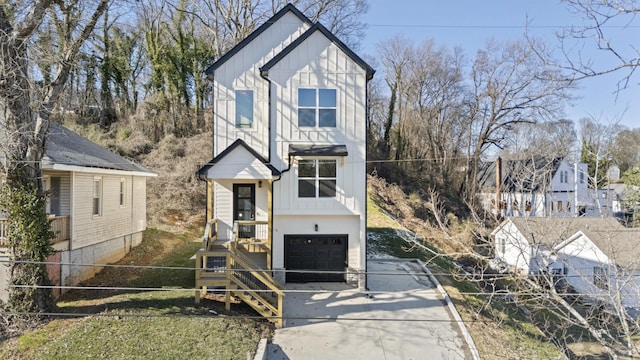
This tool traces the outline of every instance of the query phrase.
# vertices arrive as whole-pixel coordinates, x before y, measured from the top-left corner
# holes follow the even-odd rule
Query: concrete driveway
[[[442,296],[418,263],[404,260],[370,260],[368,264],[369,276],[368,281],[369,293],[365,294],[345,284],[288,284],[284,305],[286,319],[284,328],[276,330],[274,339],[267,349],[267,360],[295,359],[369,360],[380,359],[472,359],[457,323],[445,303]]]

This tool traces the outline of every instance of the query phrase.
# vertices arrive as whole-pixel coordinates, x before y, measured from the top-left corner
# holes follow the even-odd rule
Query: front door
[[[233,218],[234,222],[238,220],[241,221],[255,221],[255,184],[233,184],[233,193],[234,201],[233,205],[234,209],[234,214]],[[236,234],[237,238],[255,238],[255,225],[243,225],[238,227],[238,234]]]

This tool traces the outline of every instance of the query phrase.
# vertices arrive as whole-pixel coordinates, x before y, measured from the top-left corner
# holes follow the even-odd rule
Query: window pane
[[[334,109],[320,109],[319,112],[319,126],[322,127],[336,127],[336,110]]]
[[[336,107],[336,90],[334,89],[319,89],[319,106],[322,107]]]
[[[236,127],[241,128],[251,128],[253,121],[253,90],[235,90],[236,102],[236,114],[235,123]]]
[[[319,197],[335,197],[336,193],[336,180],[319,180]]]
[[[301,127],[313,127],[316,125],[316,121],[315,116],[316,110],[314,109],[299,109],[298,112],[298,126]]]
[[[301,177],[311,177],[315,178],[316,174],[316,164],[315,160],[299,160],[298,165],[298,176]]]
[[[244,198],[246,199],[251,198],[251,187],[247,186],[238,186],[237,189],[237,193],[238,198]]]
[[[335,178],[336,176],[336,161],[334,160],[319,160],[319,177],[324,178]]]
[[[314,89],[298,89],[298,106],[301,107],[315,107],[316,105],[316,90]]]
[[[307,198],[308,197],[314,197],[316,196],[315,185],[315,180],[299,180],[298,189],[298,196],[301,197]]]

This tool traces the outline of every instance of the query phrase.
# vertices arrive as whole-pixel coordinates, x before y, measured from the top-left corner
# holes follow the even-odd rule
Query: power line
[[[383,23],[375,24],[368,23],[367,27],[394,28],[425,28],[448,29],[525,29],[589,29],[593,27],[587,26],[565,25],[461,25],[457,24],[451,25],[403,24],[385,24]],[[640,28],[640,25],[604,25],[599,28],[616,29]]]

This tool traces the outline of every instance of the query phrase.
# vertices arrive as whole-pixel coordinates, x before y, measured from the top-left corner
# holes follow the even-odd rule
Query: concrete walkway
[[[416,262],[397,260],[369,260],[368,265],[368,285],[370,292],[366,294],[344,284],[287,284],[287,290],[294,290],[286,294],[284,305],[286,319],[284,328],[276,330],[274,339],[267,349],[267,359],[273,360],[302,359],[362,360],[390,359],[471,359],[470,354],[457,324],[444,303],[443,298],[422,268]]]

